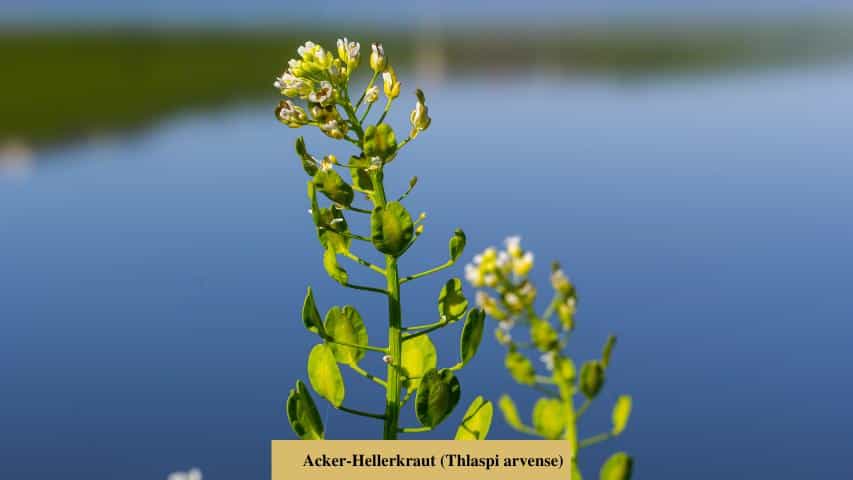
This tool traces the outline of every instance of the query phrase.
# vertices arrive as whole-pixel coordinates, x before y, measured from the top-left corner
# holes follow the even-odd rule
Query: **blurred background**
[[[610,452],[624,449],[635,456],[635,479],[851,478],[851,365],[853,200],[850,121],[853,102],[853,7],[847,2],[765,1],[433,2],[236,2],[6,0],[0,6],[0,452],[0,478],[164,478],[169,471],[199,466],[211,480],[269,477],[269,440],[293,438],[283,405],[314,341],[297,317],[307,284],[313,285],[321,308],[353,302],[365,317],[372,343],[382,343],[385,306],[375,296],[344,291],[326,277],[306,209],[305,178],[292,149],[296,134],[305,134],[311,151],[347,155],[346,149],[312,132],[284,128],[272,116],[279,97],[271,83],[306,38],[332,45],[337,36],[384,43],[404,85],[391,124],[406,130],[415,87],[425,89],[433,123],[388,170],[386,182],[402,194],[411,175],[421,177],[408,209],[427,212],[426,232],[401,267],[409,274],[442,262],[452,229],[462,226],[470,238],[466,258],[514,233],[537,255],[537,277],[544,292],[550,259],[560,260],[580,291],[581,303],[570,349],[578,362],[598,356],[608,332],[620,336],[607,384],[581,429],[583,438],[608,428],[611,402],[623,392],[634,396],[634,414],[624,436],[583,452],[582,472],[591,479]],[[461,373],[464,406],[479,393],[493,400],[509,392],[528,416],[536,394],[511,382],[490,332],[474,362]],[[443,275],[407,285],[402,294],[408,323],[431,323]],[[375,422],[342,414],[321,404],[330,438],[373,438],[381,433]],[[359,377],[346,376],[350,406],[381,410],[380,395]],[[455,361],[458,328],[437,335],[441,366]],[[497,415],[490,438],[519,438]],[[454,434],[458,412],[431,436],[446,439]],[[381,361],[368,356],[363,367],[381,372]]]

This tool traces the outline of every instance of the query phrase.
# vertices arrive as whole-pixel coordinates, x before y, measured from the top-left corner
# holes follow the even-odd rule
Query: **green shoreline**
[[[306,29],[263,31],[148,30],[127,28],[116,31],[45,31],[5,30],[0,33],[0,58],[5,66],[0,97],[4,115],[0,118],[0,145],[10,141],[41,147],[98,133],[142,126],[166,114],[182,110],[269,98],[272,103],[278,97],[270,84],[303,40],[310,38],[333,47],[334,35]],[[537,32],[535,38],[521,30],[486,28],[461,32],[404,33],[394,32],[380,36],[390,55],[457,73],[499,72],[546,66],[555,71],[629,77],[661,74],[676,71],[715,70],[762,66],[803,59],[826,59],[851,52],[851,22],[806,22],[752,28],[746,25],[646,26],[563,28]],[[370,39],[380,38],[375,32],[363,31],[350,36],[361,40],[365,50]]]

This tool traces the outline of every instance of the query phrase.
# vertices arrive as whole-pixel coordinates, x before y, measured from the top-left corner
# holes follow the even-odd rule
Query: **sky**
[[[407,25],[427,22],[447,24],[487,20],[510,22],[520,20],[530,22],[607,20],[616,17],[654,17],[686,15],[697,17],[733,17],[785,15],[824,15],[841,11],[853,12],[852,2],[840,0],[822,0],[817,8],[814,1],[800,0],[716,0],[712,2],[692,0],[604,0],[594,1],[527,0],[523,2],[507,0],[485,0],[467,1],[449,0],[417,1],[376,0],[368,3],[337,0],[324,2],[299,2],[280,0],[245,0],[238,2],[212,2],[205,0],[150,0],[143,2],[100,0],[3,0],[0,4],[0,23],[110,23],[114,22],[147,23],[220,23],[234,25],[293,22],[325,23],[347,19],[362,23]]]

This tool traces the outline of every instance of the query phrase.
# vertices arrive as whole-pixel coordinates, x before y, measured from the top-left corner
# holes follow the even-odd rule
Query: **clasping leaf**
[[[330,347],[325,344],[318,344],[311,350],[308,360],[308,377],[313,389],[322,397],[331,403],[334,407],[340,407],[345,397],[345,388],[340,370],[336,361],[335,356]]]
[[[438,370],[432,369],[425,373],[418,388],[415,401],[416,416],[423,426],[434,427],[443,421],[452,411],[459,401],[461,393],[461,386],[451,370],[447,369]]]
[[[286,409],[288,419],[295,434],[302,440],[319,440],[324,438],[324,429],[321,418],[314,402],[310,394],[304,384],[301,380],[297,380],[295,389],[291,389],[287,400]]]

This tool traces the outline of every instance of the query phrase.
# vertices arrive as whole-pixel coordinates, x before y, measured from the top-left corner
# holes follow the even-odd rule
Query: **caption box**
[[[571,469],[569,443],[565,441],[527,440],[460,441],[446,440],[413,440],[409,441],[357,440],[288,441],[276,440],[271,445],[272,480],[337,480],[342,478],[357,480],[361,479],[380,480],[437,480],[474,480],[483,479],[494,480],[528,478],[540,480],[567,480]]]

